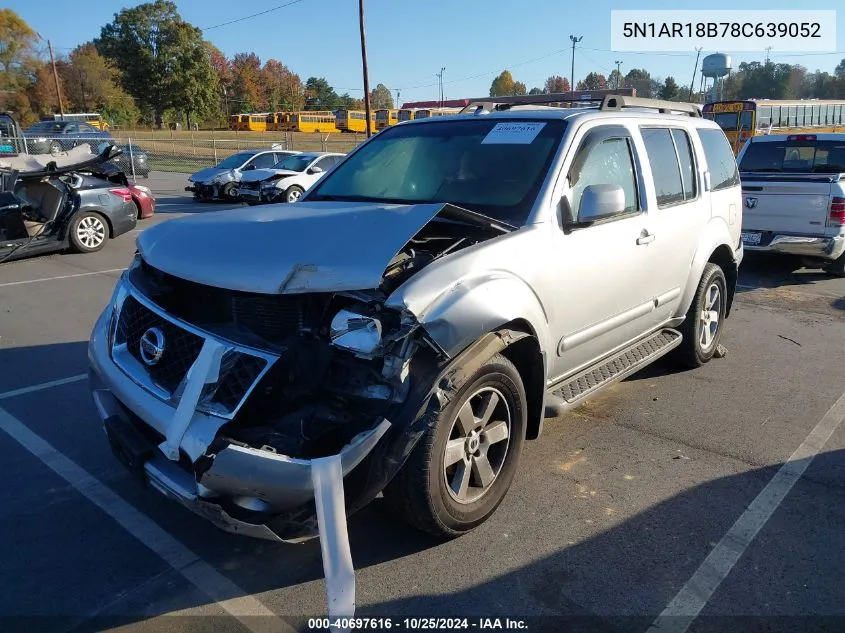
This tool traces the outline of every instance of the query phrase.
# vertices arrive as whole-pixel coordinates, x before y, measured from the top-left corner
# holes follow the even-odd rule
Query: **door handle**
[[[643,230],[639,238],[637,238],[636,243],[638,245],[644,245],[654,241],[656,236],[654,234],[650,234],[647,230]]]

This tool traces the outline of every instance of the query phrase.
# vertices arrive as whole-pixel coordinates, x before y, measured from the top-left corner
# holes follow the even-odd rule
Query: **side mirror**
[[[619,214],[625,210],[625,195],[623,189],[617,185],[605,184],[587,185],[582,194],[577,219],[578,224],[595,222]]]
[[[309,171],[312,174],[317,174],[322,173],[324,172],[323,168],[317,165],[316,165],[312,167],[311,167]]]

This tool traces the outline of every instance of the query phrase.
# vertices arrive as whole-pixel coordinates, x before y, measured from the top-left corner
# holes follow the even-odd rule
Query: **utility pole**
[[[365,116],[366,122],[366,136],[369,138],[372,134],[370,115],[370,96],[368,74],[368,67],[366,51],[365,23],[364,16],[364,0],[359,0],[359,12],[360,34],[362,54],[364,93]]]
[[[64,117],[64,112],[62,99],[61,97],[59,80],[58,76],[52,48],[49,38],[47,41],[51,63],[53,72],[56,89],[57,93],[57,97],[61,118],[63,121]]]
[[[570,39],[572,42],[572,49],[571,72],[571,77],[570,90],[575,92],[574,73],[574,60],[575,48],[576,44],[582,40],[583,36],[576,37],[570,34]]]
[[[397,110],[398,109],[400,108],[400,92],[397,88],[396,93],[396,102],[395,106]]]
[[[615,63],[617,67],[616,87],[617,91],[621,86],[620,87],[622,77],[621,76],[621,72],[620,67],[623,62],[620,60],[615,60],[614,64]]]
[[[443,92],[443,74],[446,69],[445,67],[442,67],[439,73],[435,74],[439,77],[439,92],[440,108],[444,107],[443,106],[444,95]]]
[[[768,46],[765,50],[766,50],[766,57],[765,64],[768,65],[770,60],[769,56],[771,51],[773,47],[772,46]]]
[[[690,85],[688,101],[692,103],[692,96],[694,85],[695,76],[697,71],[697,67],[700,54],[704,47],[700,47],[695,49],[697,53],[692,80]]]

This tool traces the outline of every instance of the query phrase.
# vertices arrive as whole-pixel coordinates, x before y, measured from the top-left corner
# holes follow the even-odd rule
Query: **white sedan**
[[[303,152],[286,158],[270,168],[250,170],[244,173],[238,188],[238,194],[250,205],[283,201],[290,203],[295,202],[328,171],[343,158],[345,154],[322,152]]]

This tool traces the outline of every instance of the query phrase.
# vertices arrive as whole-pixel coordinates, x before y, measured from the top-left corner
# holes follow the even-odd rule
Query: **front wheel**
[[[60,142],[56,141],[51,141],[49,148],[49,153],[54,156],[56,156],[62,152],[63,148]]]
[[[675,352],[675,356],[680,365],[687,368],[696,368],[710,361],[714,355],[721,339],[727,304],[727,286],[724,273],[720,267],[709,262],[705,267],[696,292],[681,329],[683,340]]]
[[[420,440],[405,464],[384,492],[387,503],[406,521],[418,529],[440,537],[455,537],[470,531],[488,519],[502,501],[514,477],[525,438],[527,422],[527,406],[524,386],[516,367],[503,355],[495,355],[477,370],[458,392],[453,400],[439,415]]]
[[[71,223],[70,228],[70,241],[74,250],[81,253],[89,253],[98,251],[102,249],[108,237],[108,227],[104,218],[100,214],[93,212],[85,212],[76,216]]]
[[[832,276],[841,277],[845,277],[845,252],[840,257],[835,260],[827,265],[823,268],[824,272]]]
[[[293,185],[287,189],[285,193],[285,199],[287,203],[294,203],[298,201],[304,192],[302,188],[296,185]]]
[[[230,182],[224,185],[220,190],[220,197],[227,200],[234,200],[238,198],[238,194],[237,189],[235,183]]]

